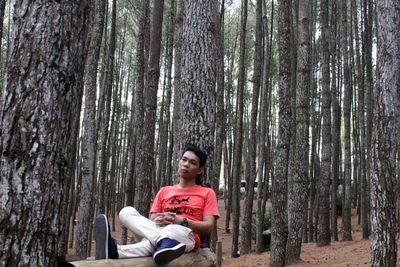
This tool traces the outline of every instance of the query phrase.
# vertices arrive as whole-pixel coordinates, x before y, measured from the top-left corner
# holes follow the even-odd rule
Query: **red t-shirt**
[[[197,185],[187,189],[180,189],[175,185],[173,186],[167,186],[160,189],[155,198],[150,211],[151,213],[172,212],[176,213],[178,215],[194,221],[203,221],[203,217],[207,215],[214,216],[217,220],[220,216],[215,192],[211,188],[199,186]],[[195,235],[196,241],[196,247],[198,247],[199,237]]]

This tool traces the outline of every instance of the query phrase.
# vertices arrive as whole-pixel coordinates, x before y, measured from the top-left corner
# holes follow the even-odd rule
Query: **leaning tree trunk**
[[[0,263],[5,266],[56,266],[56,258],[58,254],[58,243],[64,238],[63,219],[61,212],[63,208],[64,187],[72,177],[74,162],[73,152],[76,141],[76,126],[79,121],[79,117],[82,89],[86,27],[87,1],[57,3],[52,1],[42,5],[37,2],[25,2],[17,1],[14,6],[14,32],[4,87],[4,100],[1,110],[1,143],[0,196],[1,200],[0,223]]]
[[[397,258],[397,244],[396,235],[397,231],[396,212],[396,191],[398,181],[396,175],[396,159],[398,136],[398,119],[399,113],[398,106],[398,102],[400,82],[400,33],[398,30],[400,27],[400,2],[393,0],[382,0],[377,2],[377,16],[378,20],[377,27],[378,36],[377,57],[378,61],[377,86],[375,97],[376,108],[374,112],[374,122],[372,140],[371,204],[372,207],[371,212],[372,243],[371,250],[371,266],[383,266],[392,267],[396,266]]]

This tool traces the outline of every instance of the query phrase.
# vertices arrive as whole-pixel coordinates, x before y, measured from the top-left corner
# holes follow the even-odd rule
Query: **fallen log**
[[[189,266],[198,267],[217,267],[217,261],[216,254],[212,253],[209,248],[203,248],[195,252],[186,253],[164,266],[171,267],[185,267]],[[113,260],[109,259],[103,260],[94,260],[93,258],[85,260],[68,262],[73,266],[80,267],[100,267],[104,266],[111,267],[129,267],[133,266],[138,267],[157,267],[158,265],[154,263],[151,257],[141,257],[139,258],[133,258]]]

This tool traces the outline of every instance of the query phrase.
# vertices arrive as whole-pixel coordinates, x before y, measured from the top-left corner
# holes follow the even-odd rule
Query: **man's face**
[[[180,177],[186,179],[194,179],[203,172],[203,167],[200,167],[200,159],[191,151],[186,151],[181,158],[179,162],[179,168],[178,172]]]

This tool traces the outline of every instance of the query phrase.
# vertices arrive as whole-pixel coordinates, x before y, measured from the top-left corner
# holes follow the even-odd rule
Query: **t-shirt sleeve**
[[[211,215],[215,217],[217,220],[220,216],[220,214],[219,212],[217,199],[215,193],[212,189],[210,189],[207,194],[206,197],[205,205],[203,215]]]
[[[161,197],[163,194],[163,188],[161,188],[156,195],[153,202],[151,209],[150,208],[150,213],[154,213],[163,212],[162,207]]]

